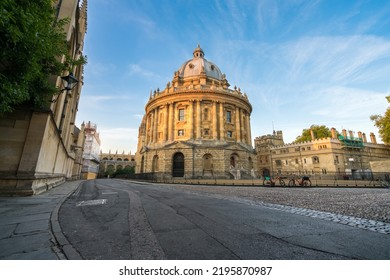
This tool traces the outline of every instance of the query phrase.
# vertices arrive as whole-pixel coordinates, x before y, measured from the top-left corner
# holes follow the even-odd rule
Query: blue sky
[[[77,116],[77,126],[86,120],[96,123],[100,132],[102,152],[136,152],[138,130],[150,92],[158,88],[163,89],[183,63],[192,57],[193,51],[199,43],[205,53],[205,58],[217,65],[226,76],[233,89],[235,85],[247,94],[253,107],[251,118],[252,138],[271,133],[273,129],[283,131],[286,144],[293,141],[305,129],[315,124],[367,133],[374,132],[380,142],[377,128],[369,118],[373,114],[383,114],[388,106],[385,97],[390,94],[390,0],[357,1],[324,0],[320,1],[280,0],[226,0],[94,0],[88,2],[88,28],[83,52],[89,57],[84,73],[84,83]]]

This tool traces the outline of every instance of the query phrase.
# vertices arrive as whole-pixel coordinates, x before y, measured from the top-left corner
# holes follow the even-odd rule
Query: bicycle
[[[272,177],[266,176],[265,175],[263,182],[263,186],[275,186],[277,182],[278,181],[279,181],[279,185],[284,187],[285,185],[285,183],[282,177],[278,176],[274,179],[270,178]]]
[[[301,179],[294,177],[289,180],[288,186],[302,186],[307,187],[311,186],[311,181],[309,177],[307,176],[303,176]]]
[[[390,180],[386,175],[384,179],[379,179],[379,184],[380,182],[381,187],[388,188],[390,188]]]

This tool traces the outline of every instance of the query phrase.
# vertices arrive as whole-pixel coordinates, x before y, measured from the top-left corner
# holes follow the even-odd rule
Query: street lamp
[[[79,81],[74,77],[72,72],[70,72],[69,75],[61,77],[63,84],[64,88],[63,91],[66,90],[66,93],[63,108],[62,110],[60,123],[59,128],[59,132],[60,134],[62,133],[64,118],[65,120],[65,114],[68,101],[68,96],[70,96],[73,89],[77,84]]]
[[[70,72],[69,75],[61,77],[64,86],[64,90],[69,91],[70,91],[76,86],[79,81],[74,77],[72,72]]]

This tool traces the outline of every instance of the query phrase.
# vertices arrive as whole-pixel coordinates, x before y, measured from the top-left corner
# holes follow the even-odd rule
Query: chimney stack
[[[362,132],[360,131],[358,131],[358,138],[362,139],[363,137],[362,136]]]
[[[349,130],[349,135],[351,139],[354,138],[354,134],[352,130]]]
[[[336,129],[333,127],[331,129],[331,138],[336,139],[337,139]]]
[[[363,142],[366,143],[367,143],[367,141],[366,134],[364,133],[362,134],[363,138]]]
[[[347,134],[346,129],[343,129],[342,131],[342,135],[346,138],[347,138]]]
[[[373,144],[377,144],[376,139],[376,138],[375,134],[371,132],[370,135],[371,141]]]
[[[315,138],[314,133],[312,129],[310,129],[311,140],[313,140],[311,141],[315,140]]]

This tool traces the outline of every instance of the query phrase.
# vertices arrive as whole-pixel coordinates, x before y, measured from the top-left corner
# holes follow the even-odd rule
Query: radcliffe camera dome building
[[[162,178],[182,177],[187,178],[250,178],[254,175],[255,154],[252,146],[250,118],[252,107],[246,94],[238,88],[230,89],[228,81],[217,65],[205,59],[203,50],[198,46],[193,53],[193,58],[185,62],[174,74],[172,81],[168,82],[164,90],[157,90],[150,94],[150,98],[145,107],[145,113],[139,129],[138,144],[136,158],[136,173],[151,173]]]

